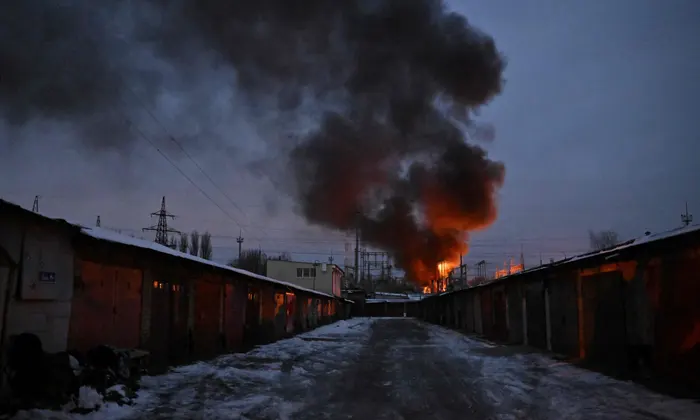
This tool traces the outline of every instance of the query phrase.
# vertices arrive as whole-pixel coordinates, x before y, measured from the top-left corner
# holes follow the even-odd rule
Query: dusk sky
[[[499,218],[489,229],[472,234],[467,263],[484,259],[495,265],[511,257],[518,259],[522,247],[527,265],[588,251],[588,230],[616,230],[623,239],[679,227],[686,200],[690,211],[700,218],[700,118],[696,117],[700,86],[700,3],[692,0],[627,0],[603,1],[509,0],[485,2],[453,0],[450,6],[495,40],[507,60],[504,90],[481,113],[477,120],[495,125],[495,141],[485,146],[491,158],[505,163],[505,183],[499,194]],[[0,197],[30,208],[35,195],[40,195],[40,212],[92,225],[99,214],[103,225],[141,236],[141,228],[157,223],[148,213],[158,210],[162,196],[166,196],[168,210],[177,216],[171,226],[182,231],[209,230],[213,235],[215,260],[229,260],[238,252],[235,238],[241,230],[245,247],[259,247],[270,255],[288,250],[301,260],[325,260],[332,252],[342,264],[345,234],[308,226],[295,212],[293,200],[253,168],[274,163],[276,152],[260,139],[274,131],[240,99],[228,68],[199,68],[187,75],[178,75],[165,63],[144,50],[134,55],[161,72],[164,86],[152,108],[139,98],[138,89],[125,99],[133,128],[130,148],[95,151],[85,147],[63,123],[34,117],[20,127],[0,122]],[[171,159],[191,180],[186,179],[154,146]],[[178,139],[188,154],[168,139],[171,135]],[[188,155],[202,167],[211,180],[199,171]],[[192,183],[205,190],[209,200]]]

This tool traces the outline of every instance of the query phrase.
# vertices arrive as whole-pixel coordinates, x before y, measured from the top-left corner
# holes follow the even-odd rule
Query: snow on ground
[[[329,325],[295,337],[257,348],[245,354],[224,355],[212,361],[179,367],[164,375],[143,378],[142,387],[134,405],[121,407],[109,402],[98,411],[83,416],[41,411],[26,412],[16,419],[55,419],[78,420],[120,419],[125,420],[154,419],[363,419],[396,420],[429,418],[447,420],[469,418],[481,420],[505,419],[549,420],[572,419],[638,419],[673,420],[700,419],[700,404],[663,396],[634,383],[620,381],[552,359],[525,347],[492,345],[444,328],[405,318],[358,318]],[[96,401],[88,389],[81,393],[85,406]]]
[[[678,420],[700,419],[700,405],[690,400],[675,399],[651,391],[636,383],[621,381],[550,358],[540,353],[527,351],[521,347],[492,345],[444,328],[431,328],[430,333],[431,342],[438,347],[449,349],[449,357],[457,361],[461,360],[480,370],[479,385],[502,419],[531,418],[574,419],[602,418],[619,419],[640,418]]]
[[[18,413],[14,420],[44,419],[51,420],[151,419],[155,418],[184,419],[206,418],[210,420],[245,418],[287,418],[304,406],[304,401],[308,400],[317,377],[328,379],[353,363],[353,359],[364,346],[369,336],[369,328],[373,321],[361,318],[340,321],[297,336],[257,348],[245,354],[228,354],[207,362],[200,362],[176,368],[163,375],[142,378],[141,387],[133,405],[120,406],[115,403],[107,403],[97,411],[83,415],[41,410],[34,410]],[[94,396],[90,395],[88,405],[95,402]],[[89,391],[83,391],[87,398]]]

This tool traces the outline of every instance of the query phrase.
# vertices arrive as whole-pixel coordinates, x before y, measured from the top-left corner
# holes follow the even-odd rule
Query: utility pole
[[[242,244],[244,240],[244,239],[242,236],[242,230],[239,230],[239,235],[236,239],[236,240],[238,244],[238,259],[240,265],[240,261],[242,252]]]
[[[681,214],[681,219],[684,226],[687,226],[691,224],[693,220],[693,215],[688,212],[688,205],[686,200],[685,207],[685,213]]]
[[[525,265],[523,249],[523,245],[521,244],[520,262],[520,268],[523,272],[525,269]]]
[[[168,218],[174,219],[175,215],[168,213],[166,209],[165,196],[162,196],[161,208],[159,211],[151,213],[151,216],[158,216],[158,222],[156,226],[151,226],[147,228],[143,228],[142,231],[156,231],[155,242],[162,245],[167,246],[169,245],[168,240],[168,235],[171,233],[175,233],[179,234],[180,232],[174,229],[169,228],[167,222]]]
[[[32,211],[36,213],[40,212],[39,211],[39,195],[36,195],[33,202]]]
[[[100,227],[101,226],[101,222],[99,214],[97,217],[96,223],[96,227]]]

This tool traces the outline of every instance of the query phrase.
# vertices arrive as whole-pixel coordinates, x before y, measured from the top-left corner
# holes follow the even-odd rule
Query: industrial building
[[[344,273],[342,269],[337,265],[329,263],[291,261],[271,259],[267,261],[267,276],[273,278],[277,279],[309,289],[315,290],[335,296],[341,296],[341,291]]]

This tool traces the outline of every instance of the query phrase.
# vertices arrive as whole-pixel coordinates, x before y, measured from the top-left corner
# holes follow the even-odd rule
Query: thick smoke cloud
[[[145,97],[151,98],[160,78],[157,69],[145,67],[140,60],[144,45],[135,42],[132,32],[133,23],[129,3],[112,0],[97,2],[86,0],[28,0],[24,1],[0,0],[0,116],[13,127],[22,127],[37,119],[55,120],[71,125],[85,145],[101,149],[106,147],[125,148],[130,140],[129,123],[122,109],[127,88],[142,93],[146,90]]]
[[[189,78],[206,78],[208,73],[192,63],[204,57],[211,69],[230,68],[239,94],[252,109],[277,116],[280,131],[288,130],[287,120],[314,122],[315,126],[296,129],[294,144],[270,140],[270,144],[290,152],[288,157],[295,193],[302,212],[310,222],[338,229],[353,229],[359,223],[365,242],[390,251],[410,276],[425,282],[434,265],[464,250],[465,232],[487,226],[496,217],[494,194],[503,181],[504,166],[489,160],[482,148],[466,142],[466,133],[479,138],[480,129],[473,121],[473,112],[501,91],[504,61],[491,38],[469,25],[464,17],[448,12],[441,0],[367,0],[345,1],[311,0],[145,0],[141,2],[66,0],[60,2],[0,0],[0,112],[10,123],[25,123],[37,116],[81,121],[112,108],[124,96],[124,80],[156,90],[158,83],[147,80],[148,69],[130,59],[130,50],[146,48]],[[282,132],[275,138],[289,138]]]

